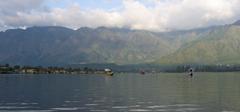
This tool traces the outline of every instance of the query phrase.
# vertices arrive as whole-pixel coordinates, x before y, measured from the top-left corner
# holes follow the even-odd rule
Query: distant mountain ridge
[[[25,29],[16,29],[8,30],[4,32],[0,32],[0,64],[10,63],[8,64],[33,65],[61,65],[72,64],[95,63],[104,63],[127,64],[152,63],[163,64],[172,64],[195,63],[207,64],[224,63],[232,63],[240,64],[240,50],[239,52],[240,44],[240,30],[239,21],[231,25],[219,26],[184,31],[160,32],[153,32],[141,30],[133,30],[122,28],[113,28],[101,27],[94,29],[85,27],[75,30],[70,29],[63,27],[52,26],[46,27],[33,27]]]
[[[150,32],[142,31],[135,31],[124,29],[118,29],[101,27],[96,29],[86,28],[81,28],[77,30],[72,30],[67,28],[61,27],[32,27],[25,30],[19,29],[9,30],[0,33],[0,63],[20,64],[35,65],[67,64],[90,63],[129,63],[150,62],[154,59],[165,54],[169,54],[169,53],[173,47],[170,47],[167,39],[163,38],[159,38],[158,35]]]
[[[175,52],[172,54],[163,57],[159,59],[158,63],[167,64],[219,64],[240,64],[240,26],[235,26],[229,25],[231,26],[226,26],[218,27],[202,37],[184,45]]]
[[[240,25],[240,20],[239,20],[235,22],[234,21],[233,25]]]

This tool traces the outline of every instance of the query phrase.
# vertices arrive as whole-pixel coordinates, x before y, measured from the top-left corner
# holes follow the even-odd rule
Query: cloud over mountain
[[[11,28],[21,27],[36,26],[50,26],[54,25],[61,26],[65,26],[70,28],[89,27],[97,27],[101,26],[116,27],[127,27],[133,29],[141,29],[155,31],[165,31],[171,29],[188,29],[207,26],[231,23],[236,20],[240,17],[240,7],[237,5],[240,4],[240,0],[202,0],[198,1],[194,0],[127,0],[115,0],[120,1],[119,7],[112,6],[112,8],[96,8],[89,6],[83,6],[82,1],[80,2],[77,0],[64,0],[60,2],[65,1],[62,7],[59,0],[7,0],[8,1],[0,1],[0,30]],[[94,5],[104,1],[95,0]],[[58,5],[49,5],[52,1],[53,2]],[[113,0],[108,0],[109,3],[115,1]]]

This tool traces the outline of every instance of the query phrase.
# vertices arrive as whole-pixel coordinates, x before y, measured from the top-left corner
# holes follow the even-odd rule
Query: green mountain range
[[[121,28],[111,28],[101,27],[94,29],[85,27],[77,30],[74,30],[62,27],[33,27],[25,29],[14,29],[0,32],[0,64],[10,63],[8,64],[31,65],[51,65],[95,63],[135,64],[146,63],[169,64],[184,64],[188,63],[205,64],[212,64],[223,63],[240,64],[240,26],[239,21],[231,25],[209,27],[207,28],[195,29],[183,31],[161,32],[153,32],[141,30],[132,30]]]
[[[197,39],[182,46],[175,52],[169,55],[162,57],[157,61],[158,63],[167,64],[240,64],[240,26],[238,25],[226,25],[228,26],[223,26],[212,29],[211,31]]]

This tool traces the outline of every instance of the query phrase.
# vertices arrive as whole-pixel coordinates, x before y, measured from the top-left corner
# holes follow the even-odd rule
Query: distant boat
[[[114,74],[111,69],[107,68],[108,69],[104,69],[106,75],[111,76],[115,75]]]
[[[140,73],[141,75],[145,75],[145,71],[141,70]]]

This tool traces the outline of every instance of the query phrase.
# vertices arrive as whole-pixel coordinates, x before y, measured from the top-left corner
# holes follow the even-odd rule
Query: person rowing
[[[189,70],[189,75],[192,79],[193,75],[193,69],[191,67]]]

